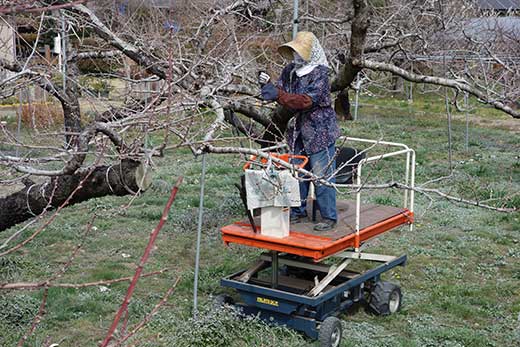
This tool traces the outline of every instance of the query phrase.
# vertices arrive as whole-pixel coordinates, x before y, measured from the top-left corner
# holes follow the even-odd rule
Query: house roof
[[[485,43],[501,43],[516,44],[520,39],[520,17],[496,17],[482,17],[469,19],[461,23],[461,25],[454,25],[439,36],[439,40],[462,41],[469,39]]]
[[[520,10],[520,0],[476,0],[477,5],[480,9],[493,10]]]
[[[516,40],[520,39],[520,17],[483,17],[479,18],[474,18],[467,21],[464,26],[464,30],[465,34],[481,41],[493,41],[501,39],[506,41],[511,40]]]
[[[150,0],[148,4],[152,7],[159,8],[171,8],[174,4],[175,1],[173,0]]]

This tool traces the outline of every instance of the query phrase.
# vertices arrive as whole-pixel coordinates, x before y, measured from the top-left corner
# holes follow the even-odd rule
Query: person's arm
[[[299,94],[287,93],[283,89],[279,88],[277,99],[278,103],[288,108],[295,110],[304,110],[309,109],[316,105],[325,106],[330,103],[330,89],[327,69],[323,67],[317,67],[310,73],[309,82],[303,93]]]
[[[293,110],[304,110],[312,108],[315,105],[323,104],[322,100],[331,92],[328,88],[328,78],[326,69],[316,68],[312,71],[309,85],[305,89],[305,93],[298,94],[285,92],[283,86],[285,81],[288,77],[291,66],[287,66],[283,71],[275,86],[273,83],[267,83],[262,88],[262,96],[264,100],[276,101],[283,106]]]
[[[295,110],[305,110],[311,108],[313,104],[312,100],[310,96],[305,94],[296,94],[288,93],[279,88],[278,89],[278,97],[276,101],[281,105],[290,109]]]
[[[304,94],[296,94],[285,92],[283,88],[284,81],[288,79],[291,72],[294,66],[290,64],[284,68],[280,77],[276,84],[278,91],[278,95],[276,101],[281,105],[290,109],[295,110],[303,110],[308,109],[312,107],[312,99],[308,95]]]
[[[309,95],[303,94],[297,94],[289,93],[285,92],[281,87],[275,87],[272,83],[268,83],[263,85],[261,91],[262,98],[267,101],[277,101],[281,105],[290,109],[295,110],[303,110],[308,109],[313,105],[312,99]]]

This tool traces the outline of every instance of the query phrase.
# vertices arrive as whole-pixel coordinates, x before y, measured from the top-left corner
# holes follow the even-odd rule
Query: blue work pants
[[[328,178],[335,170],[336,165],[335,160],[335,144],[330,145],[328,148],[316,153],[309,155],[305,153],[301,139],[299,137],[295,142],[294,154],[307,156],[310,160],[304,168],[319,177]],[[333,187],[329,187],[315,182],[315,186],[316,202],[322,218],[337,221],[336,196],[336,191]],[[309,180],[304,180],[299,183],[301,203],[301,207],[293,207],[291,210],[291,215],[296,216],[307,216],[306,208],[309,189],[310,184]],[[332,183],[335,183],[335,178],[333,177],[327,180]]]

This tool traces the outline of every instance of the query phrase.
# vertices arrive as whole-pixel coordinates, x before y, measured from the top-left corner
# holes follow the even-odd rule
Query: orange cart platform
[[[349,201],[337,201],[338,221],[336,228],[326,232],[317,232],[313,230],[314,223],[299,223],[291,225],[290,236],[283,238],[276,238],[260,235],[260,221],[255,221],[257,232],[253,232],[250,222],[241,221],[221,228],[223,241],[226,245],[233,243],[259,248],[272,250],[312,258],[317,262],[329,256],[355,246],[355,225],[356,213],[355,202]],[[407,209],[388,206],[367,204],[360,207],[360,243],[399,226],[413,222],[413,213]]]

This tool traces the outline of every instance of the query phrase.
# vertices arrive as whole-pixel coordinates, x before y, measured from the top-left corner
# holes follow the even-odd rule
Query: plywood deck
[[[307,222],[301,223],[291,224],[291,230],[301,233],[325,237],[329,238],[333,240],[337,240],[355,232],[356,213],[354,201],[348,201],[342,200],[337,202],[338,223],[334,229],[326,232],[319,232],[314,230],[315,223],[311,222],[311,218],[312,214],[311,207],[308,207],[308,215]],[[406,209],[389,206],[365,204],[361,206],[360,229],[364,229],[394,216],[406,212]],[[260,226],[260,218],[256,216],[255,221],[256,226]],[[316,223],[320,222],[321,218],[318,210]],[[251,225],[246,219],[240,223]]]
[[[260,220],[255,221],[257,229],[255,233],[249,222],[242,221],[221,228],[223,241],[227,244],[236,243],[254,247],[279,251],[308,257],[319,260],[333,254],[354,246],[355,232],[355,202],[349,201],[337,201],[338,221],[335,229],[325,232],[313,231],[314,223],[310,222],[291,224],[289,237],[282,238],[276,238],[260,235]],[[413,222],[413,213],[406,209],[380,205],[362,205],[360,219],[360,241],[362,242],[401,225]],[[308,215],[312,216],[309,210]]]

